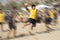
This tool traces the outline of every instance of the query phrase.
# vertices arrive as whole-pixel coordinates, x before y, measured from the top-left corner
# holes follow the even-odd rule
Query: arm
[[[41,14],[44,14],[44,11],[38,10],[37,9],[37,13],[39,13],[42,17],[43,15]]]
[[[16,15],[13,15],[13,19],[12,19],[13,21],[13,25],[16,25],[16,21],[15,23],[16,19]]]
[[[28,7],[26,5],[25,9],[28,11],[29,11]]]
[[[24,6],[27,11],[29,11],[28,7],[28,3],[24,3]]]
[[[30,15],[28,14],[30,11],[28,8],[28,6],[25,6],[25,9],[29,12],[23,12],[27,14],[28,17]]]
[[[16,25],[16,20],[17,14],[18,14],[16,10],[14,10],[12,15],[13,15],[12,21],[13,19],[13,24]]]

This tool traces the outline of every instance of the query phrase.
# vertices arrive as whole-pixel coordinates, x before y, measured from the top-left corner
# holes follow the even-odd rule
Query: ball
[[[24,6],[28,6],[28,3],[24,3]]]

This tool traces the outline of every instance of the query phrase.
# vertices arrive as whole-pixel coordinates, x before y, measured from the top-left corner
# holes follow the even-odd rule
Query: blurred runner
[[[3,12],[2,13],[2,9],[0,9],[0,22],[2,32],[3,30],[3,25],[5,18],[5,16]]]
[[[50,8],[49,13],[51,20],[51,22],[54,23],[54,17],[55,19],[54,11],[55,10],[51,9]]]
[[[15,19],[17,15],[17,12],[16,7],[13,7],[12,10],[11,9],[8,15],[9,19],[8,17],[9,22],[8,20],[9,29],[10,29],[8,33],[8,37],[9,39],[11,34],[13,31],[13,37],[17,36],[16,35],[16,29],[17,31],[16,24],[16,20]]]
[[[54,25],[59,24],[57,23],[58,21],[57,22],[58,17],[58,13],[59,14],[57,10],[56,9],[56,8],[53,9],[54,13]]]
[[[21,12],[19,12],[19,18],[20,22],[23,22],[23,13]]]
[[[32,24],[31,30],[33,30],[33,26],[34,28],[36,26],[36,22],[37,12],[36,14],[37,11],[35,7],[37,6],[34,5],[33,4],[31,9],[26,8],[28,7],[26,5],[25,7],[30,13],[28,21],[29,22],[25,24],[24,27],[28,25]]]
[[[28,20],[25,24],[23,28],[27,26],[32,24],[31,29],[32,31],[35,26],[36,28],[36,24],[37,16],[37,12],[36,5],[32,4],[34,5],[31,5],[31,9],[26,8],[28,7],[28,3],[25,3],[24,5],[26,9],[26,10],[30,12],[28,19]],[[31,33],[30,30],[29,33]]]
[[[44,18],[45,26],[47,29],[48,32],[50,29],[53,29],[51,28],[47,25],[51,24],[51,18],[50,18],[52,14],[50,16],[49,9],[47,8],[45,8],[45,13]],[[53,15],[52,18],[54,17]]]
[[[50,8],[49,13],[51,20],[51,24],[52,22],[54,26],[57,22],[57,16],[58,14],[56,9],[54,8],[55,9],[51,9]]]
[[[1,31],[5,31],[3,29],[3,25],[5,18],[5,16],[1,8],[0,10],[0,21]]]
[[[36,28],[36,24],[37,16],[37,12],[36,5],[32,4],[31,7],[31,9],[26,8],[28,7],[28,4],[26,2],[24,5],[27,11],[28,10],[30,12],[28,20],[25,24],[23,28],[27,26],[32,24],[31,29],[32,31],[35,26]]]

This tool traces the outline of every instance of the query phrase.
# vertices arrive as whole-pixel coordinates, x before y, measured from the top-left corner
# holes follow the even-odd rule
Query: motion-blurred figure
[[[1,8],[0,10],[0,21],[1,31],[5,31],[3,29],[3,25],[5,18],[5,16]]]
[[[23,13],[21,12],[19,12],[19,18],[20,22],[24,23],[22,22],[24,22],[23,17]]]
[[[9,39],[12,32],[13,30],[13,37],[17,36],[16,35],[16,29],[17,31],[16,25],[16,21],[17,13],[18,13],[15,6],[14,8],[13,6],[12,10],[10,10],[9,16],[7,17],[9,17],[8,21],[9,29],[10,29],[8,33],[8,37]]]
[[[43,16],[44,18],[44,22],[45,26],[47,29],[48,32],[50,29],[53,29],[51,28],[47,25],[51,24],[51,17],[52,15],[52,19],[54,17],[53,14],[50,15],[49,9],[47,8],[45,8],[45,15]]]

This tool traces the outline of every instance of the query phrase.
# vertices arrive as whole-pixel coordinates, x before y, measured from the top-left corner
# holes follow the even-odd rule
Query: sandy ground
[[[56,26],[51,26],[50,24],[51,29],[52,28],[56,30],[52,30],[48,32],[47,30],[46,32],[46,29],[43,23],[37,23],[37,27],[35,27],[33,31],[31,31],[30,29],[30,25],[24,28],[25,29],[22,28],[24,24],[22,23],[17,23],[17,35],[16,33],[17,37],[16,38],[6,39],[5,38],[7,37],[7,33],[9,32],[1,32],[1,29],[0,32],[1,37],[2,35],[2,39],[0,39],[1,40],[60,40],[60,18],[59,16],[58,23]],[[4,30],[8,30],[8,25],[6,24],[4,24]],[[33,33],[31,34],[29,34],[29,30],[30,31]],[[12,38],[12,33],[11,36]]]

